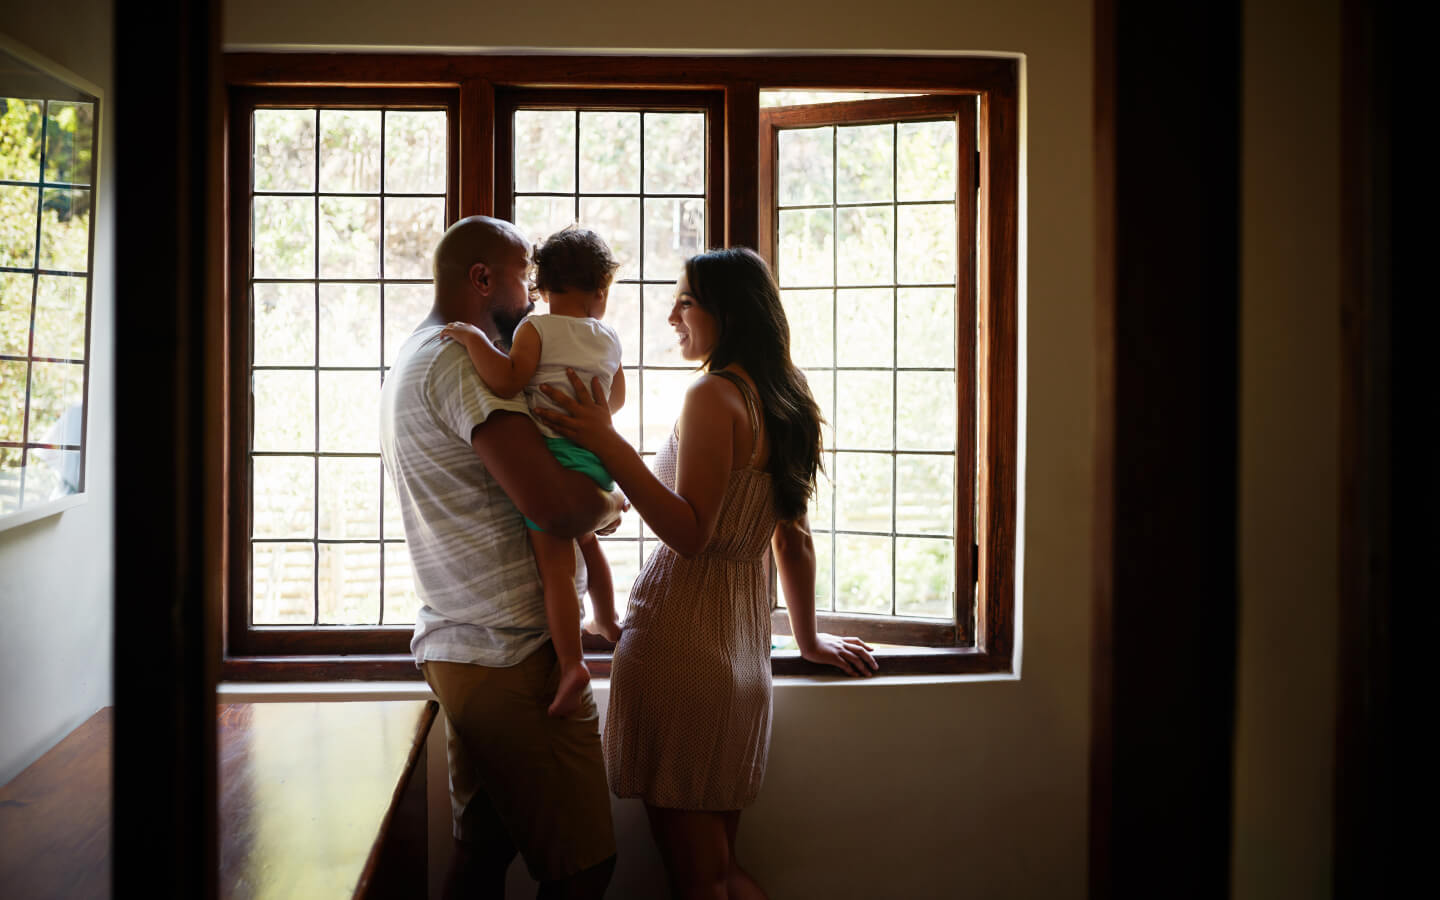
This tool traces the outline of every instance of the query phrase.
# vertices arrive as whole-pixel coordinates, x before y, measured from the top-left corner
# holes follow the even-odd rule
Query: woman
[[[869,675],[878,667],[865,642],[816,633],[814,611],[815,559],[805,512],[820,460],[820,414],[802,375],[790,360],[788,326],[774,278],[763,260],[750,249],[726,249],[688,259],[669,318],[684,357],[700,364],[705,374],[688,389],[678,424],[656,457],[654,474],[615,430],[598,383],[586,390],[572,374],[576,399],[546,390],[569,415],[536,411],[558,432],[596,453],[663,545],[651,554],[632,588],[630,606],[613,662],[609,708],[604,738],[610,784],[617,797],[641,797],[676,894],[683,897],[764,897],[761,887],[735,862],[736,835],[741,812],[758,794],[767,759],[771,718],[770,609],[765,549],[772,548],[801,656],[837,667],[851,675]]]

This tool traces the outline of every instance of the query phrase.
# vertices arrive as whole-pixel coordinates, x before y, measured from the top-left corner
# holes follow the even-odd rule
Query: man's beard
[[[520,322],[534,310],[535,304],[532,299],[519,315],[513,317],[508,314],[497,313],[494,317],[495,324],[500,333],[500,340],[508,349],[514,333]]]

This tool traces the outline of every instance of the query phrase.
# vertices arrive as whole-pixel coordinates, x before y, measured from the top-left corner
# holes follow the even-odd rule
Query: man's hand
[[[595,534],[602,536],[607,536],[614,533],[620,525],[623,519],[623,513],[629,510],[630,505],[623,492],[617,488],[607,494],[607,500],[614,508],[614,518],[602,527],[596,529]]]

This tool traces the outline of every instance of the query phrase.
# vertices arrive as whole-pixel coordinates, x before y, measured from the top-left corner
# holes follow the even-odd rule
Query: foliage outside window
[[[85,416],[89,366],[88,329],[95,187],[98,91],[77,86],[1,48],[4,65],[0,78],[0,527],[45,514],[85,489]]]

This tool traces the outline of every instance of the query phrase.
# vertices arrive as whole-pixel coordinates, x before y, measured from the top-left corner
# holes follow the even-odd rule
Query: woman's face
[[[702,307],[690,290],[687,277],[682,271],[677,283],[674,304],[667,320],[676,331],[682,357],[687,360],[703,361],[709,358],[718,338],[718,327],[714,316]]]

